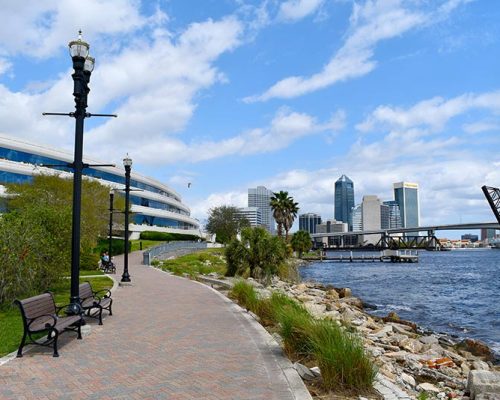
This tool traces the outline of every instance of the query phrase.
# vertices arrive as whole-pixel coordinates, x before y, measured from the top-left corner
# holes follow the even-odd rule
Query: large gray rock
[[[473,370],[469,372],[467,387],[470,392],[472,399],[479,398],[479,395],[493,395],[492,399],[493,398],[500,398],[500,372],[487,371],[477,370]],[[489,397],[482,397],[483,399],[487,399]]]
[[[306,366],[297,362],[295,364],[294,362],[294,367],[298,373],[301,378],[305,380],[310,380],[314,379],[317,375]]]

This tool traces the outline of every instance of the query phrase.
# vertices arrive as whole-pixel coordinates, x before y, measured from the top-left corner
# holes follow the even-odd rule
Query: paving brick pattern
[[[114,315],[105,319],[102,327],[91,321],[91,334],[78,341],[72,331],[61,335],[60,358],[53,358],[50,349],[37,346],[23,356],[0,366],[0,399],[223,399],[295,399],[287,380],[275,357],[254,327],[242,314],[210,289],[197,283],[171,276],[154,269],[140,265],[141,253],[134,253],[129,260],[133,286],[118,288],[113,295]],[[119,258],[117,272],[122,270]]]

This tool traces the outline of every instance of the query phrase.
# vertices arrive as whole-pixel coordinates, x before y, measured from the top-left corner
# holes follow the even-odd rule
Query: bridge
[[[435,236],[435,232],[441,230],[462,230],[485,229],[493,229],[500,230],[500,222],[478,222],[476,223],[467,223],[440,225],[435,225],[416,227],[381,229],[361,231],[320,233],[312,234],[311,236],[315,245],[323,244],[323,239],[327,238],[327,248],[346,248],[361,247],[358,243],[359,236],[376,235],[380,235],[380,239],[376,244],[371,246],[376,249],[399,248],[406,249],[423,248],[431,250],[439,250],[441,245]],[[420,236],[415,233],[424,232],[425,234]]]

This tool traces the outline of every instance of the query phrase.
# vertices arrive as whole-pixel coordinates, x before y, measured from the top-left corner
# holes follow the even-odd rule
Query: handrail
[[[204,249],[208,247],[206,242],[179,241],[172,241],[151,248],[143,252],[143,265],[150,265],[151,261],[155,258],[162,254],[168,253],[174,251],[182,249]]]

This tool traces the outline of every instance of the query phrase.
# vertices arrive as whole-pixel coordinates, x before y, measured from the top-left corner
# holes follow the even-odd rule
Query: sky
[[[74,119],[42,116],[42,112],[68,112],[73,110],[71,66],[67,45],[81,29],[97,62],[90,81],[89,113],[118,113],[118,119],[92,118],[85,120],[84,155],[118,165],[127,152],[133,160],[133,170],[166,183],[179,192],[193,213],[203,224],[211,207],[222,205],[247,206],[247,189],[261,184],[274,191],[286,190],[299,203],[300,213],[314,212],[333,219],[334,182],[344,173],[354,182],[356,204],[366,195],[377,195],[383,200],[393,200],[393,182],[407,181],[419,183],[421,225],[495,221],[481,190],[481,185],[500,187],[500,9],[496,0],[143,0],[25,0],[0,0],[3,18],[0,27],[0,133],[71,151],[74,144]]]

